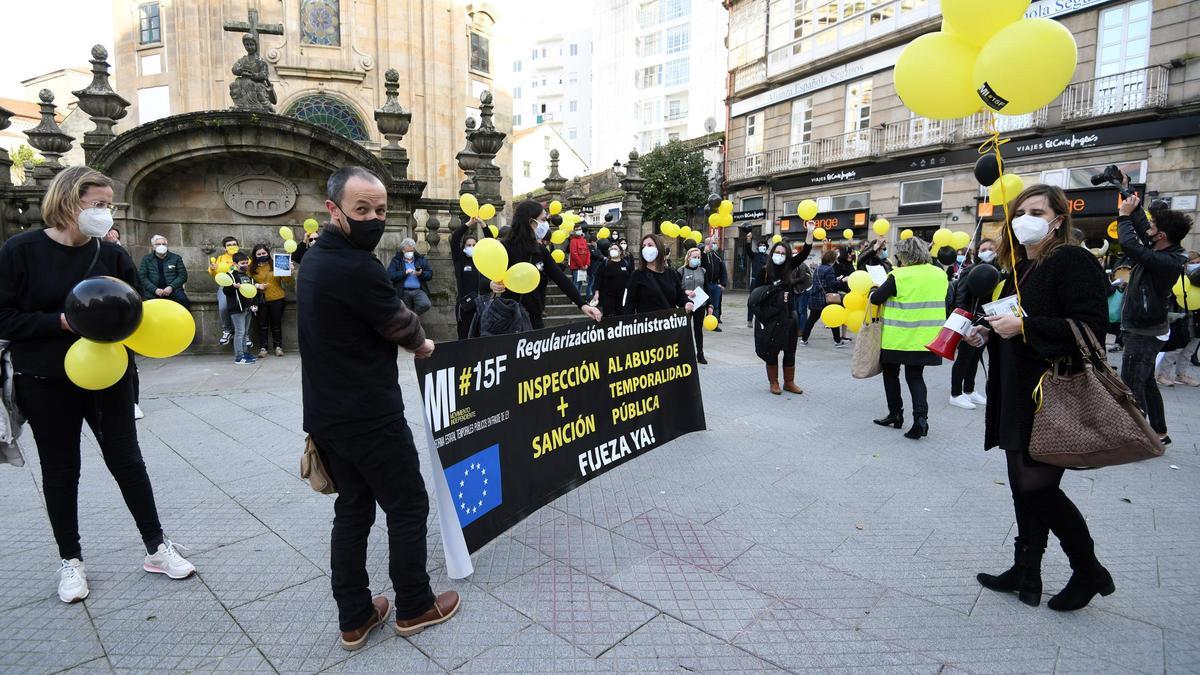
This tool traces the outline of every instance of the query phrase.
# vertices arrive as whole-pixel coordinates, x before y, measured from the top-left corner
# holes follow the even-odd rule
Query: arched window
[[[322,46],[340,46],[340,0],[301,0],[301,40],[302,44]]]
[[[325,94],[316,94],[301,98],[290,105],[285,114],[317,125],[356,141],[370,140],[364,123],[355,111],[344,102]]]

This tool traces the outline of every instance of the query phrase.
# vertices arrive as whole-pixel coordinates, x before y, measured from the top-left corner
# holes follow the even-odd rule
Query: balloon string
[[[1022,337],[1028,341],[1025,332],[1022,301],[1017,272],[1016,248],[1017,244],[1011,225],[1010,201],[1004,179],[1004,162],[1000,147],[1010,139],[1001,139],[995,112],[989,110],[986,122],[986,129],[991,136],[978,148],[981,155],[992,151],[996,158],[1001,178],[997,181],[1000,192],[1007,227],[1004,227],[1008,242],[1014,289],[1022,319],[1020,326]]]

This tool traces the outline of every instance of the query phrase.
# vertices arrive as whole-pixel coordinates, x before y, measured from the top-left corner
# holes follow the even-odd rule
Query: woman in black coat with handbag
[[[1101,337],[1107,325],[1106,278],[1088,250],[1072,244],[1070,210],[1065,194],[1057,187],[1036,184],[1024,190],[1013,202],[1012,219],[1001,232],[997,261],[1006,275],[1001,297],[1014,295],[1016,278],[1024,318],[1009,314],[986,317],[989,326],[975,329],[967,338],[976,347],[988,343],[991,367],[987,387],[985,448],[1001,447],[1005,452],[1017,526],[1013,567],[999,575],[978,574],[979,583],[992,590],[1017,593],[1021,601],[1034,607],[1040,603],[1042,586],[1040,574],[1041,560],[1051,531],[1055,534],[1074,571],[1065,588],[1047,602],[1051,609],[1066,611],[1084,608],[1096,594],[1109,595],[1116,589],[1110,574],[1097,560],[1088,527],[1081,513],[1059,486],[1065,469],[1032,460],[1029,451],[1035,409],[1033,392],[1053,359],[1070,358],[1078,362],[1078,345],[1067,319],[1072,319]],[[1014,239],[1020,243],[1013,252],[1009,243]]]

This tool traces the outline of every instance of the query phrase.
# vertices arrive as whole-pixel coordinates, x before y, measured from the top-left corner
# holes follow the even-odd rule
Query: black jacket
[[[625,305],[627,313],[636,314],[683,307],[690,301],[683,290],[679,274],[668,268],[661,272],[654,272],[647,269],[638,269],[632,272],[629,282]]]
[[[1177,282],[1187,260],[1186,254],[1181,246],[1174,244],[1161,251],[1150,248],[1143,245],[1149,225],[1143,210],[1137,209],[1132,217],[1123,216],[1118,219],[1119,242],[1123,253],[1133,264],[1122,312],[1122,328],[1136,333],[1148,335],[1162,335],[1167,333],[1169,324],[1164,320],[1160,325],[1134,326],[1129,319],[1136,303],[1129,301],[1138,297],[1143,284],[1152,284],[1155,297],[1161,300],[1163,308],[1169,307],[1169,298],[1172,286]]]
[[[716,284],[723,287],[728,285],[727,279],[728,275],[724,260],[722,254],[717,250],[703,252],[701,265],[706,271],[706,283],[711,285]]]
[[[465,254],[462,249],[462,243],[466,239],[469,229],[466,223],[462,223],[451,233],[450,246],[452,259],[454,266],[457,289],[457,298],[460,302],[463,298],[478,295],[482,277],[476,268],[473,259]],[[491,237],[490,231],[484,226],[480,240]]]

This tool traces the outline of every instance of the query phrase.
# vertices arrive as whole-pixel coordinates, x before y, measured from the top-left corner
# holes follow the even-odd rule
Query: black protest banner
[[[465,543],[465,553],[475,551],[556,497],[685,433],[706,429],[688,314],[681,310],[575,323],[526,333],[438,344],[432,358],[416,360],[448,560],[455,554],[452,538]],[[470,562],[459,558],[460,569],[470,570]],[[445,536],[461,528],[461,538]]]

